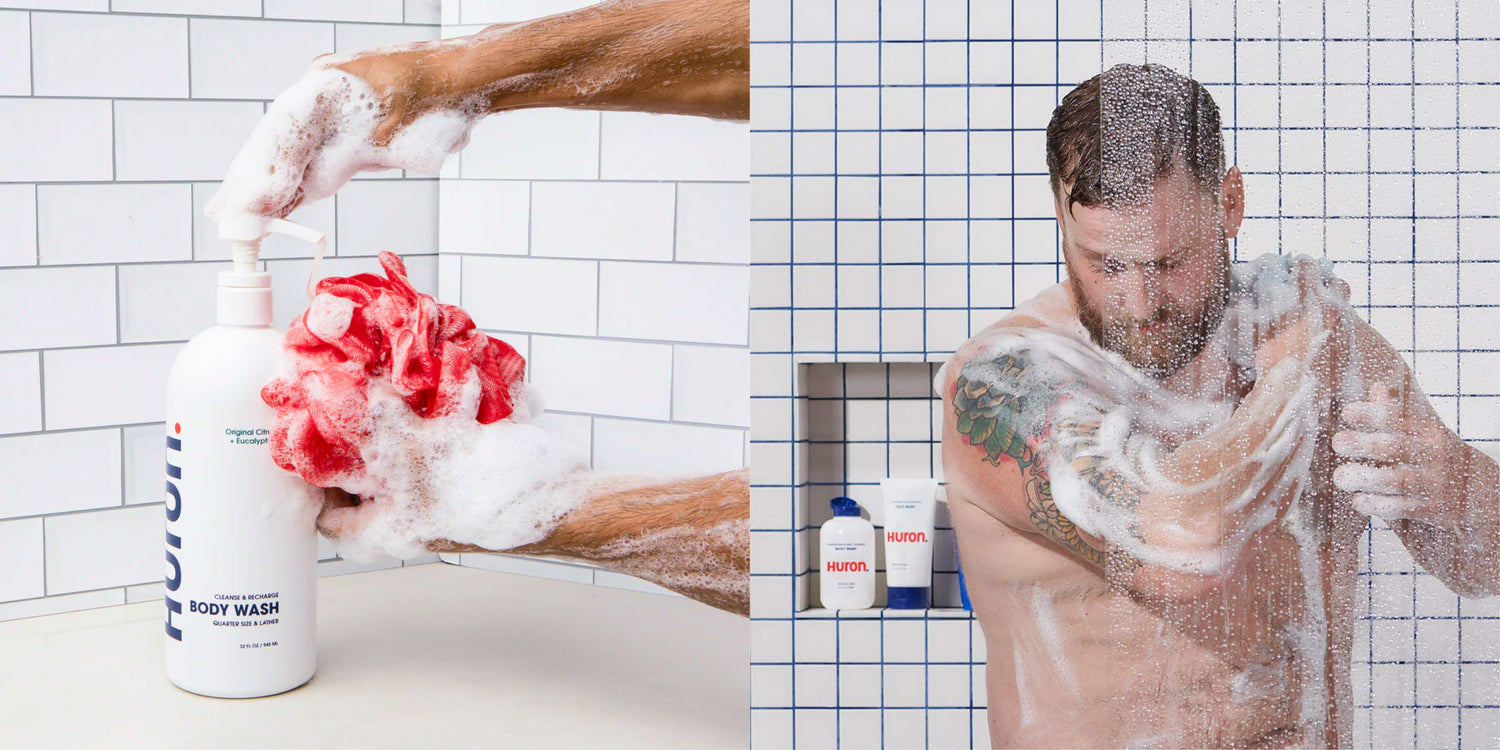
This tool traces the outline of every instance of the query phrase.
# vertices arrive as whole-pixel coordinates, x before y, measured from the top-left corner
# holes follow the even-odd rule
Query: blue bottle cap
[[[830,506],[832,509],[835,517],[845,516],[860,517],[860,508],[857,502],[847,497],[837,497],[830,500]]]
[[[888,587],[887,607],[893,609],[925,609],[929,607],[930,599],[930,591],[928,587]]]

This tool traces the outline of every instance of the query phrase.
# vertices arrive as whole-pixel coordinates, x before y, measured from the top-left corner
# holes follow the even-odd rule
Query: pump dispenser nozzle
[[[315,256],[307,285],[307,297],[312,300],[314,285],[327,244],[325,236],[310,228],[282,219],[246,214],[218,218],[220,238],[231,241],[233,270],[218,274],[218,323],[225,325],[270,325],[272,320],[270,274],[258,269],[261,242],[268,233],[288,234],[316,244]]]

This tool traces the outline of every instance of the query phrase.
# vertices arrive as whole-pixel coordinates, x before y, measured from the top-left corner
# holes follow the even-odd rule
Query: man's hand
[[[1257,317],[1253,323],[1254,357],[1257,373],[1267,373],[1283,358],[1295,358],[1309,366],[1320,380],[1328,383],[1336,363],[1330,343],[1348,332],[1343,317],[1348,308],[1350,289],[1347,283],[1333,275],[1327,265],[1306,256],[1299,256],[1283,265],[1277,265],[1262,273],[1285,274],[1285,279],[1276,279],[1271,283],[1255,283],[1250,291],[1256,297],[1252,310]]]
[[[223,185],[208,204],[211,217],[242,213],[283,218],[305,202],[317,201],[334,193],[359,171],[399,168],[436,172],[444,157],[466,145],[470,128],[479,113],[444,115],[411,139],[397,140],[414,121],[453,103],[448,97],[449,61],[455,56],[435,43],[414,43],[370,50],[350,56],[323,56],[314,61],[304,78],[279,96],[256,127],[231,166]]]
[[[317,518],[317,528],[320,533],[332,540],[336,540],[346,535],[357,535],[361,528],[369,521],[369,506],[365,505],[358,496],[350,494],[338,487],[324,489],[323,505]]]
[[[1469,449],[1442,425],[1423,420],[1409,410],[1385,383],[1374,383],[1366,400],[1345,404],[1340,415],[1342,430],[1332,436],[1332,448],[1343,461],[1333,474],[1336,487],[1348,493],[1356,510],[1388,520],[1407,519],[1455,530],[1470,527],[1479,522],[1496,523],[1498,508],[1491,503],[1473,503],[1477,498],[1467,490]]]

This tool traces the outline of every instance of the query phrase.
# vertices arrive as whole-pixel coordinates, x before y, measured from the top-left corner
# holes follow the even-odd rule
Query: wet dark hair
[[[1226,169],[1219,109],[1203,85],[1158,64],[1118,64],[1080,84],[1066,95],[1054,111],[1046,132],[1046,155],[1053,194],[1065,199],[1064,207],[1071,212],[1073,204],[1110,207],[1136,204],[1149,198],[1153,186],[1183,164],[1203,189],[1217,196]]]

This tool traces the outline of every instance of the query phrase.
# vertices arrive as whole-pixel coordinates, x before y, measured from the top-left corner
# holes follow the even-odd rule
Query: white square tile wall
[[[162,415],[166,371],[183,342],[213,322],[215,276],[228,254],[201,209],[270,98],[297,79],[314,56],[334,50],[439,36],[439,0],[360,2],[279,2],[255,0],[60,0],[0,2],[0,261],[0,392],[0,588],[0,620],[160,598]],[[337,197],[301,209],[292,217],[330,233],[330,250],[363,257],[388,248],[407,254],[416,284],[436,292],[437,178],[393,173],[394,180],[358,180]],[[281,325],[294,314],[309,267],[308,249],[272,239],[264,248],[276,285]],[[331,258],[323,270],[334,275],[377,270],[373,257]],[[322,576],[363,569],[337,559],[325,542],[320,548]]]
[[[986,746],[983,643],[976,622],[939,608],[909,618],[879,611],[826,617],[808,580],[816,562],[816,528],[833,493],[871,496],[869,482],[901,468],[938,470],[928,386],[889,399],[867,372],[890,373],[893,386],[945,359],[964,339],[1064,275],[1047,185],[1043,133],[1058,99],[1078,83],[1116,61],[1160,61],[1205,83],[1221,108],[1229,157],[1246,175],[1250,210],[1234,249],[1238,260],[1277,250],[1326,255],[1351,284],[1357,308],[1407,357],[1441,414],[1473,444],[1500,453],[1495,350],[1500,321],[1492,204],[1500,188],[1500,71],[1493,63],[1500,27],[1492,2],[1195,2],[1107,3],[1091,0],[1038,3],[971,0],[752,0],[752,534],[752,745],[759,747]],[[1494,600],[1461,600],[1417,568],[1388,527],[1378,522],[1364,541],[1353,669],[1357,747],[1488,747],[1500,742],[1500,708],[1491,689],[1500,622]]]
[[[677,475],[726,471],[746,465],[749,416],[749,129],[747,124],[677,116],[537,108],[493,116],[475,128],[469,145],[443,173],[438,204],[441,274],[446,300],[466,307],[481,327],[519,347],[529,360],[528,378],[542,390],[551,423],[569,430],[588,449],[595,469]],[[443,4],[443,37],[474,33],[490,23],[513,22],[585,7],[590,0],[451,0]],[[659,593],[664,590],[606,571],[559,562],[469,554],[450,557],[465,565]]]

